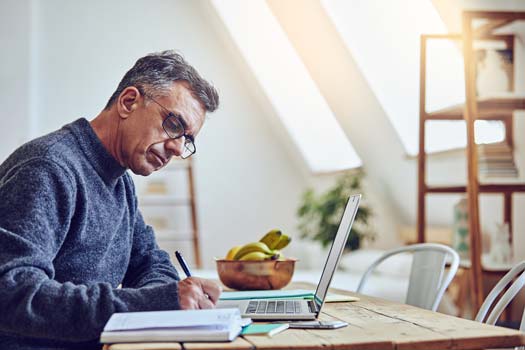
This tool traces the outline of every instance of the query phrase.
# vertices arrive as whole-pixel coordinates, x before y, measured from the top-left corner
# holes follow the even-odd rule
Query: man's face
[[[170,112],[180,117],[185,125],[185,135],[191,136],[195,139],[205,120],[205,111],[201,103],[193,97],[185,82],[174,82],[167,96],[155,97],[156,101],[167,109],[163,108],[144,95],[139,97],[133,110],[126,118],[121,120],[120,131],[121,138],[120,147],[123,160],[126,166],[136,174],[146,176],[164,167],[170,160],[172,156],[179,156],[183,153],[185,137],[174,139],[170,138],[164,130],[162,124]]]

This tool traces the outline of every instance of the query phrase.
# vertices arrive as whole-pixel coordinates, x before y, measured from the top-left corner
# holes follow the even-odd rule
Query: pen
[[[175,251],[175,255],[179,263],[187,277],[191,277],[191,273],[187,264],[181,253],[179,251]],[[210,299],[209,295],[207,293],[203,292],[204,296],[208,299]]]
[[[180,265],[187,277],[191,277],[191,273],[187,264],[185,260],[179,251],[175,251],[175,255]]]

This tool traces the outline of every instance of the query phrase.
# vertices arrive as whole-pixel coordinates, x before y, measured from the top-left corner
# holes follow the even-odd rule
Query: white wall
[[[1,16],[0,25],[0,46],[2,50],[0,69],[0,105],[2,105],[0,135],[1,144],[0,151],[0,159],[4,159],[14,148],[25,140],[29,132],[26,128],[29,124],[30,106],[30,80],[31,13],[30,0],[7,0],[0,2],[0,14],[10,14]]]

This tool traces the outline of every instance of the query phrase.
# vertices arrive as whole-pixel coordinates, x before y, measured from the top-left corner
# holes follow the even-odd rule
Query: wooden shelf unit
[[[475,143],[474,124],[476,120],[499,120],[505,123],[507,143],[513,148],[513,123],[514,111],[518,109],[525,109],[525,96],[507,95],[480,98],[476,98],[476,63],[473,50],[473,40],[495,40],[504,41],[507,47],[514,51],[514,35],[500,35],[492,34],[495,30],[516,20],[525,20],[525,12],[494,12],[464,11],[463,16],[463,34],[437,35],[421,35],[420,76],[420,111],[419,134],[418,175],[418,206],[417,229],[419,242],[425,242],[425,227],[426,223],[425,198],[426,194],[467,193],[470,246],[471,298],[473,309],[478,310],[484,300],[482,280],[484,272],[491,272],[482,265],[482,254],[479,212],[479,193],[501,193],[503,197],[503,216],[504,222],[508,222],[512,238],[512,194],[518,192],[525,192],[525,184],[520,183],[504,184],[481,184],[478,177],[478,164],[477,147]],[[467,160],[467,184],[456,186],[427,186],[426,178],[425,123],[431,120],[465,120],[467,132],[466,156]],[[453,106],[430,113],[426,112],[426,49],[428,40],[455,40],[462,41],[463,46],[465,77],[465,92],[466,100],[465,104]],[[474,19],[486,19],[488,23],[475,30],[471,27]],[[515,89],[513,78],[510,83],[512,91]]]
[[[185,251],[184,248],[184,243],[188,244],[187,249],[192,251],[187,251],[186,258],[189,264],[198,268],[202,268],[202,263],[200,251],[200,246],[194,183],[193,164],[191,158],[186,160],[174,159],[163,169],[150,178],[142,178],[135,180],[142,182],[146,188],[138,197],[139,207],[145,217],[146,223],[153,226],[157,241],[160,247],[165,250],[173,257],[173,248]],[[172,227],[165,227],[165,223],[169,223],[175,215],[175,210],[184,210],[189,216],[189,227],[182,229],[176,229]],[[161,181],[162,185],[167,187],[170,182],[177,188],[177,192],[186,192],[184,196],[179,195],[175,195],[167,189],[159,191],[147,191],[147,185],[156,182]],[[162,210],[166,214],[156,214],[155,219],[161,218],[164,225],[156,225],[153,218],[148,219],[145,214],[151,211],[159,211]],[[176,183],[171,182],[177,179],[175,172],[180,172],[185,173],[177,180],[184,180]]]

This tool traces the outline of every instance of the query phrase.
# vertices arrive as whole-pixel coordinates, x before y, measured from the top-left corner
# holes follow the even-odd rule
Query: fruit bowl
[[[259,290],[280,289],[286,286],[290,282],[293,275],[296,259],[276,260],[262,260],[256,261],[244,260],[242,261],[236,260],[216,259],[217,269],[220,280],[227,287],[239,290]]]

